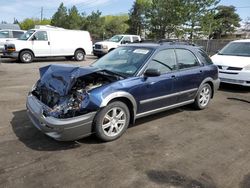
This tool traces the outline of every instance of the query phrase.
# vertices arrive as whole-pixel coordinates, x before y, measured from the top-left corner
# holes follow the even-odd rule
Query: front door
[[[37,31],[32,37],[32,45],[33,51],[35,55],[35,57],[44,57],[49,56],[51,55],[51,51],[50,44],[48,40],[48,35],[46,31]]]
[[[162,75],[154,77],[143,77],[144,81],[142,83],[140,90],[141,91],[140,95],[140,99],[138,107],[138,113],[145,113],[156,110],[159,110],[168,106],[175,104],[178,96],[174,94],[174,86],[175,76],[177,68],[175,54],[174,49],[164,49],[166,50],[159,51],[148,64],[147,69],[158,69]]]

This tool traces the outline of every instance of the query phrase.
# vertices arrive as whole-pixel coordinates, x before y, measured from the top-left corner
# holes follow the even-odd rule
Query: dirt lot
[[[94,57],[88,57],[87,61],[79,63],[64,61],[63,59],[47,60],[42,59],[32,64],[18,64],[8,60],[3,60],[0,66],[0,187],[106,187],[160,187],[211,188],[250,188],[250,89],[226,85],[222,85],[208,109],[201,111],[196,111],[189,107],[180,108],[145,118],[137,120],[135,125],[131,126],[119,140],[108,143],[101,143],[93,136],[74,142],[57,142],[47,137],[34,128],[26,115],[25,102],[27,93],[38,78],[38,68],[53,63],[67,63],[85,65],[93,61]]]

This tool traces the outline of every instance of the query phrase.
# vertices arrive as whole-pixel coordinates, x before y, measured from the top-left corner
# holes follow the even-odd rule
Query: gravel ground
[[[250,88],[246,88],[223,84],[208,108],[202,111],[197,111],[188,106],[172,110],[137,120],[120,139],[107,143],[101,143],[93,136],[74,142],[58,142],[50,139],[33,127],[26,114],[25,103],[27,94],[31,87],[39,77],[38,68],[52,63],[86,65],[94,61],[95,57],[89,56],[84,62],[67,61],[63,59],[40,59],[30,64],[18,64],[11,60],[0,60],[0,187],[47,187],[134,187],[205,188],[250,188]]]

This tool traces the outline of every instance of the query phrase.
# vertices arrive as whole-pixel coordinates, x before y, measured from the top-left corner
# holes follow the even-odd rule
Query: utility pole
[[[41,15],[40,22],[42,22],[43,18],[43,7],[41,7]]]

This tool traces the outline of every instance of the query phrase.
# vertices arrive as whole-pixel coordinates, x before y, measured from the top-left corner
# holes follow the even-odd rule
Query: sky
[[[133,4],[134,0],[6,0],[0,0],[0,22],[5,21],[12,24],[15,17],[19,22],[27,18],[41,18],[41,7],[43,7],[43,18],[50,18],[55,13],[61,2],[63,2],[66,7],[70,8],[75,4],[80,12],[84,12],[89,14],[93,11],[100,10],[102,13],[102,15],[110,15],[108,14],[114,15],[122,13],[127,13],[131,8]],[[221,0],[220,3],[222,5],[232,5],[237,8],[237,12],[240,16],[243,22],[247,17],[250,17],[250,0]]]

